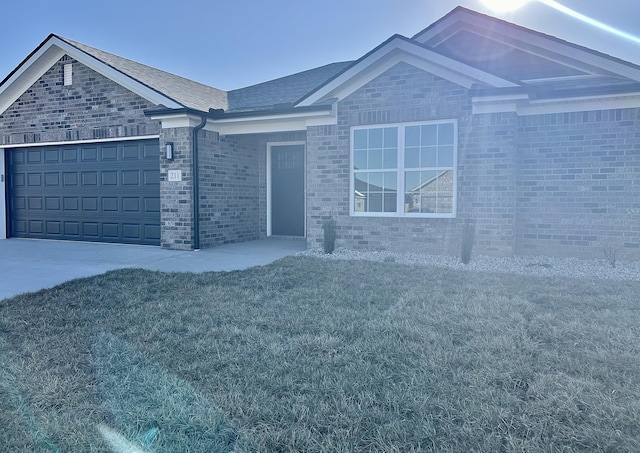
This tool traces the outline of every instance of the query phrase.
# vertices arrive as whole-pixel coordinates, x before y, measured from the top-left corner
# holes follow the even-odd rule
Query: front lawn
[[[0,302],[0,450],[15,452],[90,452],[135,451],[155,452],[296,451],[479,451],[640,451],[640,282],[622,282],[532,278],[383,263],[291,257],[264,267],[230,273],[168,274],[138,270],[116,271]]]

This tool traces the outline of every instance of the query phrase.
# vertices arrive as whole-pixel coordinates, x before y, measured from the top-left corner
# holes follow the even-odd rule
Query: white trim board
[[[521,116],[549,114],[618,109],[635,108],[640,108],[640,93],[630,93],[604,96],[587,96],[571,98],[530,100],[527,96],[505,96],[473,97],[472,102],[472,114],[508,113],[513,112]]]

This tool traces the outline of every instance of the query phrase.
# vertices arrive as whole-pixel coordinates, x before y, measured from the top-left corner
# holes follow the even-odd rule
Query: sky
[[[597,28],[549,6],[545,0],[532,0],[516,11],[496,13],[479,0],[225,0],[4,0],[0,10],[0,81],[29,55],[51,32],[115,54],[225,90],[240,88],[331,63],[359,58],[394,34],[411,37],[460,5],[636,63],[640,65],[640,43]],[[632,35],[639,36],[640,1],[636,0],[556,0],[561,4],[591,18]]]

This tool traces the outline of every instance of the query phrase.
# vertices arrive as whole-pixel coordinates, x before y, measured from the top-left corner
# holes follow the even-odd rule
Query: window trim
[[[350,216],[357,217],[415,218],[457,218],[457,193],[458,183],[457,178],[458,144],[458,122],[456,118],[450,119],[395,123],[386,123],[351,126],[350,131],[350,166],[349,173],[350,177],[349,188],[349,202]],[[405,173],[413,170],[405,168],[404,164],[405,156],[405,128],[410,126],[433,125],[436,124],[453,124],[453,168],[452,213],[404,213]],[[395,170],[397,174],[397,205],[396,212],[355,212],[355,205],[354,194],[355,190],[354,151],[354,131],[365,129],[390,128],[395,126],[398,130],[398,147],[397,166]],[[390,171],[387,169],[380,169],[379,171]],[[451,167],[435,167],[441,169]]]

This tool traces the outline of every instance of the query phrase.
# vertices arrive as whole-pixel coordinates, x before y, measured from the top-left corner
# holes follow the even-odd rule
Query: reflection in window
[[[354,183],[354,211],[359,212],[397,212],[397,167],[398,145],[398,128],[373,128],[371,129],[361,129],[354,131],[353,144],[354,142],[353,159]]]
[[[409,171],[405,173],[405,213],[445,213],[449,214],[453,213],[453,170],[438,171]]]

